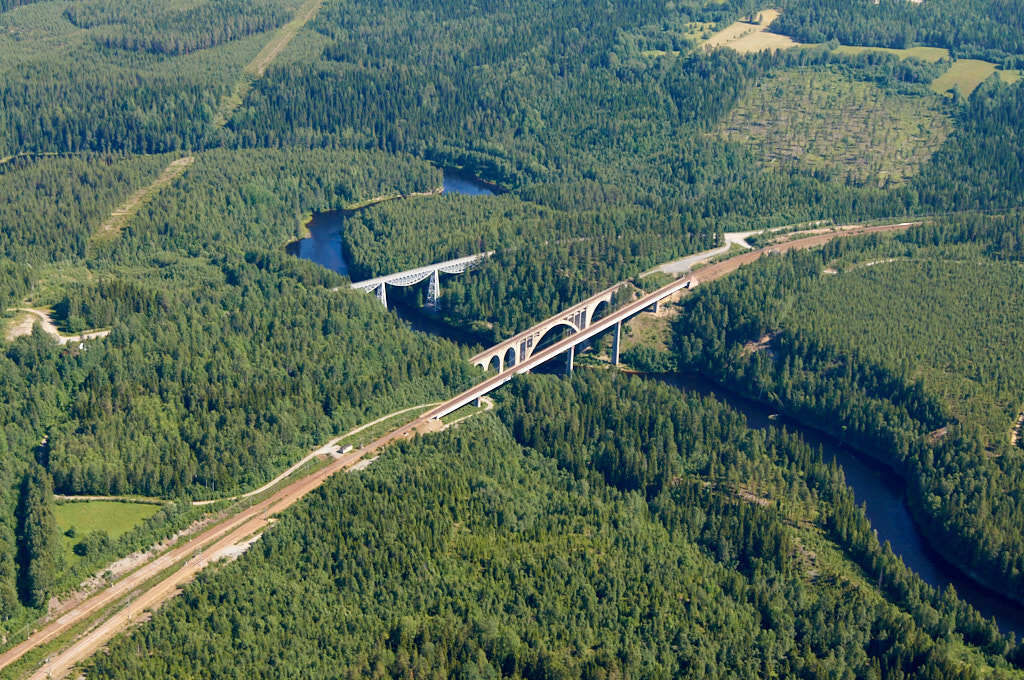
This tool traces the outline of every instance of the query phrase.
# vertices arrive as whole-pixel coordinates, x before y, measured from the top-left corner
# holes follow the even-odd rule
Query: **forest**
[[[672,387],[589,372],[570,381],[542,376],[520,378],[503,394],[498,418],[486,413],[454,430],[396,446],[367,470],[337,477],[274,527],[241,559],[204,575],[179,598],[90,664],[89,677],[366,677],[408,676],[556,678],[663,677],[726,678],[798,677],[979,678],[970,664],[984,661],[992,678],[1009,677],[1020,651],[950,593],[939,593],[924,585],[875,540],[840,475],[799,439],[778,429],[759,434],[745,428],[742,417],[717,402],[682,395]],[[825,536],[793,528],[786,516],[818,511]],[[769,501],[754,504],[737,493],[740,484],[753,484]],[[855,550],[867,576],[845,560],[826,560],[844,548]],[[808,558],[810,539],[819,557]]]
[[[938,94],[928,86],[951,62],[831,51],[835,43],[887,46],[930,45],[1015,68],[1024,62],[1020,1],[785,0],[773,30],[821,46],[752,54],[702,49],[704,37],[764,8],[750,0],[598,3],[485,0],[329,0],[287,41],[298,0],[0,0],[0,462],[0,636],[11,645],[33,628],[53,601],[115,559],[165,538],[205,515],[190,500],[223,498],[259,486],[334,435],[397,409],[436,401],[481,379],[464,346],[415,331],[344,277],[287,254],[313,212],[342,211],[344,254],[356,279],[481,251],[496,251],[478,270],[443,282],[439,321],[485,342],[507,336],[607,286],[660,263],[721,244],[720,233],[796,224],[927,218],[903,236],[840,241],[817,252],[768,259],[700,291],[685,303],[667,352],[641,346],[627,356],[637,369],[702,372],[873,453],[902,477],[918,521],[959,565],[1009,595],[1024,599],[1021,440],[1011,446],[1009,427],[1024,406],[1016,324],[1024,246],[1024,86],[991,78],[971,93]],[[1023,648],[948,589],[939,593],[909,571],[877,536],[839,471],[792,432],[749,429],[737,412],[649,379],[618,378],[604,369],[518,379],[496,394],[497,408],[444,433],[400,443],[363,471],[339,476],[279,518],[246,555],[206,572],[176,600],[90,662],[88,677],[578,677],[1015,678],[1024,670]],[[55,520],[55,494],[145,495],[162,508],[123,536],[83,535],[71,560]],[[748,133],[773,124],[776,101],[809,79],[823,87],[806,101],[833,111],[815,120],[814,145],[771,153],[780,142]],[[61,346],[42,329],[8,339],[18,307],[47,312],[62,333],[104,329],[106,338]],[[436,195],[444,168],[480,178],[500,190],[491,197]],[[113,212],[133,195],[143,197],[116,231],[99,233]],[[169,164],[188,155],[195,160],[173,182],[154,183]],[[895,169],[874,162],[887,144],[902,144]],[[900,134],[862,135],[872,123]],[[422,289],[394,295],[415,304]]]
[[[53,493],[134,494],[164,498],[218,497],[262,483],[330,436],[403,405],[422,404],[468,384],[475,372],[452,343],[419,337],[363,293],[346,289],[342,277],[284,254],[282,246],[301,231],[303,215],[385,194],[433,188],[440,182],[440,171],[421,161],[372,152],[203,153],[178,185],[166,188],[145,206],[121,235],[96,241],[98,225],[135,186],[148,184],[169,158],[104,154],[13,159],[4,165],[0,210],[5,258],[0,258],[0,290],[5,306],[47,305],[57,325],[69,332],[98,327],[112,331],[105,341],[64,348],[40,330],[5,344],[0,359],[0,484],[4,509],[0,523],[0,604],[4,631],[16,630],[45,607],[51,597],[72,587],[112,557],[140,547],[198,517],[180,510],[158,515],[136,533],[98,546],[75,570],[61,563],[48,513]]]
[[[838,242],[819,251],[762,259],[757,265],[702,290],[686,305],[671,348],[680,370],[697,370],[830,433],[892,467],[905,478],[912,507],[935,543],[944,545],[944,554],[1017,599],[1024,597],[1024,509],[1014,492],[1024,484],[1024,458],[1009,444],[1009,431],[1024,403],[1021,387],[1024,365],[1005,348],[1020,344],[1013,301],[1020,295],[1020,252],[1011,235],[1020,233],[1020,214],[1008,218],[964,217],[945,219],[928,228],[884,241],[875,238]]]
[[[255,33],[260,33],[277,27],[288,18],[288,3],[270,1],[256,2],[237,0],[220,0],[182,9],[163,9],[162,3],[140,3],[129,0],[90,0],[69,5],[63,13],[71,23],[80,28],[106,27],[94,37],[98,43],[106,47],[173,55],[205,49]]]
[[[956,57],[990,59],[999,62],[1008,56],[1024,54],[1024,5],[1018,0],[995,2],[983,0],[936,0],[932,2],[915,3],[895,0],[785,0],[780,4],[783,11],[770,30],[791,36],[801,42],[816,43],[838,40],[842,44],[903,48],[918,44],[948,48]]]

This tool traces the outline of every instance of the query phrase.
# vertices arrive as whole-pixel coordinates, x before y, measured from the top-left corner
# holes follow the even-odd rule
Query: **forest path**
[[[36,323],[40,323],[43,330],[54,338],[59,344],[64,345],[83,342],[87,340],[102,338],[108,336],[111,330],[94,330],[72,335],[64,335],[57,328],[46,310],[30,308],[14,308],[21,314],[8,324],[5,336],[6,341],[12,341],[19,337],[30,335]]]
[[[288,45],[302,27],[316,15],[322,5],[322,0],[307,0],[296,12],[292,20],[277,30],[269,41],[246,67],[230,93],[223,98],[211,124],[214,131],[223,128],[234,112],[242,103],[255,81],[262,77],[269,66]]]
[[[195,162],[195,156],[185,156],[171,162],[150,185],[139,189],[129,196],[121,205],[116,208],[93,236],[94,240],[118,235],[142,206],[164,187],[183,174],[188,167]]]

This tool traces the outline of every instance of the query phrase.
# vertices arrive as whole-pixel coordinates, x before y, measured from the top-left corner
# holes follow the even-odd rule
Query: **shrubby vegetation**
[[[239,561],[204,575],[146,625],[92,661],[89,676],[154,678],[168,675],[274,677],[393,677],[436,673],[450,677],[593,678],[616,677],[982,677],[972,667],[984,658],[994,678],[1007,673],[1008,641],[951,593],[940,594],[923,584],[877,543],[836,468],[829,468],[800,440],[782,432],[752,433],[739,416],[715,402],[683,398],[672,388],[590,375],[567,381],[534,377],[515,382],[502,397],[501,420],[485,414],[453,431],[398,444],[366,471],[339,476],[294,509]],[[810,535],[787,525],[783,507],[821,509],[823,524],[840,547],[862,545],[868,579],[843,566],[824,565],[825,553],[837,550],[827,540],[818,544],[821,572],[812,577],[803,543]],[[738,484],[751,484],[769,500],[762,506],[738,495]],[[906,595],[889,603],[871,585],[883,573],[886,592]]]

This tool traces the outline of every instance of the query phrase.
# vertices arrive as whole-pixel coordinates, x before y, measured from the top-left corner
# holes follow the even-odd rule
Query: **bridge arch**
[[[513,345],[508,348],[504,354],[503,364],[505,368],[509,368],[518,364],[517,357],[516,347]]]
[[[528,358],[537,351],[545,346],[545,342],[550,340],[555,333],[560,330],[568,329],[568,335],[577,333],[579,330],[576,326],[567,320],[560,320],[549,325],[537,338],[533,345],[528,350],[526,354],[521,360]],[[552,344],[563,338],[549,342],[546,344]]]
[[[611,310],[610,298],[608,299],[598,301],[589,312],[586,322],[586,326],[589,327],[595,321],[601,318]]]

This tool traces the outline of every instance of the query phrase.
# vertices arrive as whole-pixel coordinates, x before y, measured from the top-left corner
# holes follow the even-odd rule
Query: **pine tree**
[[[40,466],[33,465],[23,478],[17,512],[18,524],[17,538],[18,542],[19,588],[22,601],[26,606],[43,607],[51,594],[56,579],[59,548],[56,523],[51,505],[53,494],[52,482],[47,472]]]

